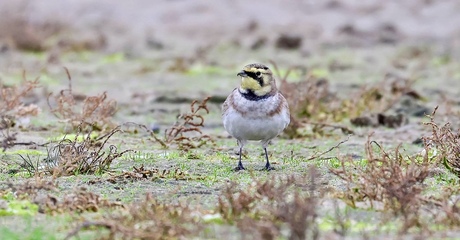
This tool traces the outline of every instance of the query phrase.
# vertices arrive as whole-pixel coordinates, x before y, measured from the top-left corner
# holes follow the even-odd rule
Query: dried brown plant
[[[34,179],[16,183],[8,183],[5,189],[0,189],[0,191],[12,192],[16,198],[23,200],[28,200],[33,203],[38,205],[40,213],[53,214],[58,214],[66,212],[76,212],[80,213],[85,212],[96,212],[103,208],[121,208],[124,206],[117,202],[112,202],[102,198],[102,197],[95,193],[91,192],[84,188],[73,190],[61,197],[58,197],[54,195],[60,191],[56,182],[52,180],[46,180],[40,177],[35,177]]]
[[[330,122],[339,122],[343,117],[338,118],[340,102],[336,95],[331,92],[329,83],[327,79],[321,78],[319,79],[313,76],[309,75],[303,80],[299,82],[288,82],[287,79],[290,73],[294,68],[289,69],[284,76],[281,76],[277,66],[275,62],[271,62],[274,66],[274,70],[280,80],[280,90],[286,98],[289,104],[291,113],[291,123],[284,132],[291,138],[301,137],[304,135],[298,132],[305,126],[306,123],[313,125],[312,132],[318,135],[324,135],[325,133],[324,129],[327,128],[334,130],[339,129],[346,134],[352,133],[353,131],[344,126],[331,124]]]
[[[449,186],[442,189],[443,190],[439,196],[433,197],[429,200],[437,211],[433,211],[433,220],[438,224],[442,226],[447,226],[451,229],[460,228],[460,202],[459,191],[457,187],[453,187]]]
[[[10,116],[4,116],[0,115],[0,132],[1,136],[0,147],[3,151],[14,146],[16,142],[17,138],[16,137],[17,133],[13,132],[10,131],[10,127],[11,128],[15,125],[14,119]]]
[[[33,200],[41,192],[48,192],[57,190],[57,184],[52,180],[48,180],[38,177],[33,178],[35,179],[31,179],[20,182],[8,182],[5,190],[13,192],[15,196],[19,199],[29,199]]]
[[[104,236],[100,239],[181,239],[190,238],[197,234],[202,228],[202,222],[194,214],[194,210],[190,208],[187,204],[181,204],[163,203],[158,201],[149,194],[147,194],[145,199],[139,203],[134,203],[127,208],[127,211],[122,211],[103,217],[103,220],[97,222],[91,221],[85,221],[68,234],[67,239],[77,235],[81,231],[89,228],[102,227],[109,231],[108,236]]]
[[[289,104],[291,112],[291,124],[285,132],[291,137],[298,137],[303,135],[298,132],[307,124],[313,125],[312,132],[316,134],[323,135],[326,133],[323,129],[340,129],[345,135],[354,132],[345,126],[333,124],[345,120],[353,120],[357,118],[379,123],[380,120],[384,122],[380,125],[398,126],[406,122],[404,118],[393,119],[393,115],[387,116],[385,113],[397,104],[401,100],[403,96],[409,96],[415,99],[423,99],[412,87],[415,81],[411,79],[402,78],[391,74],[385,75],[382,81],[369,85],[364,86],[348,94],[345,98],[332,91],[328,80],[324,78],[318,78],[313,75],[306,73],[305,77],[302,81],[296,82],[291,82],[287,81],[289,74],[294,68],[290,68],[283,77],[280,75],[277,65],[272,60],[274,67],[274,71],[280,80],[280,90],[286,98]],[[386,119],[381,120],[377,119],[377,115]],[[367,119],[375,115],[375,119]]]
[[[441,126],[435,122],[434,117],[438,108],[437,106],[429,117],[430,121],[425,124],[431,127],[432,135],[424,138],[425,145],[431,149],[436,149],[435,158],[441,163],[450,171],[459,177],[460,177],[460,129],[453,130],[449,122]]]
[[[89,181],[89,184],[95,184],[100,182],[105,181],[115,184],[116,183],[122,183],[138,181],[144,180],[153,181],[160,178],[163,179],[167,178],[171,179],[180,180],[202,180],[206,177],[198,176],[192,176],[185,172],[177,168],[173,169],[174,170],[166,169],[162,170],[157,168],[148,169],[143,166],[137,167],[133,166],[133,171],[125,171],[119,174],[116,174],[104,179],[98,179]]]
[[[191,103],[190,108],[190,112],[178,115],[176,123],[170,128],[165,130],[165,134],[164,139],[159,139],[156,135],[152,134],[155,140],[160,143],[164,147],[168,147],[172,145],[175,145],[181,150],[187,151],[191,149],[198,148],[202,146],[211,143],[215,143],[212,137],[202,132],[201,128],[204,127],[204,118],[202,114],[203,112],[207,114],[210,112],[207,106],[207,103],[210,97],[206,97],[203,101],[199,102],[195,100]]]
[[[35,80],[27,80],[24,72],[23,76],[23,80],[20,85],[8,86],[5,85],[0,82],[0,116],[8,115],[17,117],[28,116],[35,116],[39,113],[40,109],[34,104],[26,105],[23,103],[24,99],[27,95],[31,94],[33,90],[39,87],[39,82],[37,77]]]
[[[116,202],[112,202],[108,200],[103,198],[99,195],[84,188],[79,188],[64,196],[60,200],[58,197],[48,194],[46,198],[41,200],[40,208],[39,211],[50,214],[58,214],[66,212],[75,212],[79,213],[86,212],[98,212],[102,208],[109,209],[117,208],[121,208],[124,206],[120,203]]]
[[[290,68],[282,77],[276,63],[272,61],[270,62],[274,67],[274,72],[280,80],[280,91],[285,96],[290,108],[291,116],[291,123],[284,132],[291,138],[300,137],[303,135],[299,133],[299,129],[303,128],[306,121],[313,124],[314,126],[313,132],[322,132],[322,128],[327,126],[317,123],[329,121],[332,114],[326,114],[331,112],[335,112],[338,107],[338,101],[334,94],[331,93],[329,83],[326,79],[318,79],[312,76],[307,76],[305,80],[298,82],[288,82],[287,79],[289,75],[294,68]],[[346,131],[346,127],[328,125],[329,127],[340,128]]]
[[[0,147],[3,151],[17,145],[30,145],[33,143],[18,143],[16,137],[17,133],[11,130],[16,124],[16,119],[31,116],[37,116],[41,109],[35,104],[30,104],[26,105],[24,102],[26,97],[33,93],[34,89],[39,88],[39,82],[37,77],[35,80],[27,80],[26,76],[24,71],[23,76],[23,80],[19,85],[7,86],[0,82]]]
[[[350,94],[351,98],[346,99],[341,102],[340,106],[343,110],[347,118],[351,119],[359,117],[365,114],[382,114],[391,109],[394,105],[400,101],[403,96],[408,96],[415,99],[419,99],[423,98],[413,89],[413,86],[416,81],[412,79],[398,77],[392,74],[386,74],[381,81],[374,84],[366,85],[363,86],[355,93]]]
[[[31,141],[27,142],[22,142],[18,141],[16,136],[19,134],[12,129],[14,127],[15,123],[13,118],[14,117],[6,115],[8,116],[0,116],[0,150],[1,148],[3,152],[10,148],[21,145],[22,146],[44,146],[48,143],[40,144],[38,144],[34,142]]]
[[[353,207],[357,207],[357,202],[363,202],[367,203],[369,207],[374,208],[376,203],[382,203],[385,210],[389,210],[394,216],[402,216],[404,220],[403,232],[410,228],[419,224],[418,220],[421,203],[423,199],[422,192],[425,188],[423,184],[425,180],[429,175],[432,164],[427,154],[414,156],[403,156],[399,150],[399,146],[395,148],[393,156],[386,152],[378,143],[368,140],[365,146],[366,150],[366,159],[364,164],[349,157],[341,157],[341,167],[328,169],[334,174],[346,182],[346,190],[342,193],[341,198],[346,202]],[[378,149],[372,149],[374,145]]]
[[[318,232],[316,220],[317,216],[316,210],[317,206],[315,178],[315,171],[311,170],[310,175],[307,192],[301,191],[298,186],[305,182],[305,176],[299,177],[289,176],[285,178],[281,177],[276,178],[274,177],[265,181],[255,180],[255,184],[243,190],[237,190],[236,184],[232,183],[225,188],[222,194],[219,198],[217,210],[226,222],[236,224],[245,236],[250,236],[257,239],[275,239],[281,237],[281,230],[285,228],[289,229],[289,239],[318,239]]]
[[[325,120],[324,117],[330,117],[323,113],[334,109],[324,109],[329,106],[324,105],[328,102],[331,102],[333,96],[330,91],[329,82],[325,79],[318,79],[312,76],[308,76],[305,80],[298,82],[288,82],[284,79],[281,80],[280,91],[284,93],[288,101],[291,111],[297,118],[303,118],[303,117],[316,119],[317,121]]]
[[[67,89],[61,90],[58,94],[54,95],[50,93],[47,99],[51,113],[59,119],[70,124],[73,128],[80,127],[84,122],[84,127],[89,127],[101,130],[108,127],[109,128],[113,127],[112,119],[111,119],[116,112],[117,108],[117,101],[112,99],[107,99],[107,94],[105,92],[96,96],[89,96],[85,97],[81,107],[72,91],[72,83],[71,76],[67,68],[65,68],[67,75],[69,84]],[[49,99],[54,99],[53,104]]]

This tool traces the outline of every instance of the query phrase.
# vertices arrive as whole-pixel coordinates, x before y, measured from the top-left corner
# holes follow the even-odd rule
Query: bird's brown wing
[[[233,96],[234,92],[238,89],[236,87],[232,92],[226,99],[222,106],[222,115],[223,117],[226,113],[231,104],[231,103],[229,102],[233,100]]]

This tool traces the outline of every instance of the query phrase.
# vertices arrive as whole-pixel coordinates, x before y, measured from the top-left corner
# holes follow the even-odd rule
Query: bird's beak
[[[247,77],[247,74],[243,71],[240,72],[236,75],[242,77]]]

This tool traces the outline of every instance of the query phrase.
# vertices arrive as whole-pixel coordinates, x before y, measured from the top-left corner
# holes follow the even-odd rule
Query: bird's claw
[[[243,167],[242,161],[241,163],[241,159],[238,163],[238,166],[234,168],[234,170],[235,172],[243,170],[247,170]]]
[[[239,165],[232,170],[236,172],[243,170],[246,170],[243,166]]]
[[[275,170],[275,168],[270,165],[266,165],[263,169],[260,170],[264,171],[268,171]]]

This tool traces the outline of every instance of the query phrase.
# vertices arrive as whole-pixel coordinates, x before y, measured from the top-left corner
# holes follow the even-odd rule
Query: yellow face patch
[[[255,94],[258,96],[263,96],[267,94],[272,90],[271,85],[269,85],[261,86],[258,81],[253,79],[253,78],[248,77],[244,77],[243,79],[242,77],[241,88],[241,89],[246,90],[251,90]]]
[[[260,89],[262,88],[257,80],[254,79],[250,77],[244,77],[242,78],[241,87],[246,90],[251,90],[255,91]]]

